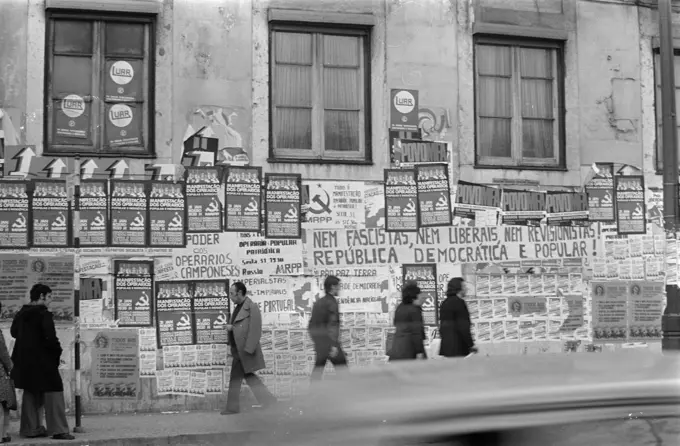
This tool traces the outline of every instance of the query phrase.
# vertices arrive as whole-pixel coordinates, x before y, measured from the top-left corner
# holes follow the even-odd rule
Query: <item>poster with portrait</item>
[[[617,176],[614,178],[615,190],[616,213],[617,233],[620,235],[625,235],[646,234],[646,212],[644,176]]]
[[[186,247],[185,225],[187,213],[184,184],[180,183],[155,181],[150,183],[149,204],[149,247]]]
[[[211,281],[198,281],[194,282],[194,337],[196,344],[217,344],[228,343],[226,326],[229,322],[230,317],[229,280],[213,280]]]
[[[30,234],[30,224],[31,218],[28,194],[28,182],[24,181],[0,180],[0,250],[5,249],[23,249],[28,248],[31,239]]]
[[[31,221],[31,235],[32,239],[31,246],[38,248],[63,248],[71,246],[73,226],[72,221],[71,204],[68,198],[66,180],[46,180],[33,181],[33,191],[30,195]]]
[[[586,193],[588,198],[589,220],[597,222],[615,222],[615,204],[614,197],[615,193],[614,186],[614,168],[613,163],[596,163],[596,172],[593,178],[585,186]]]
[[[155,284],[156,294],[156,323],[158,348],[175,345],[194,345],[192,318],[193,308],[193,288],[189,281],[162,282],[158,280]]]
[[[114,260],[114,319],[119,321],[117,326],[124,327],[153,327],[153,311],[154,307],[153,300],[153,261],[139,260]]]
[[[402,267],[402,283],[404,284],[409,281],[415,281],[418,285],[424,298],[421,303],[424,325],[434,326],[438,325],[438,314],[439,304],[437,292],[437,264],[404,264]]]
[[[660,341],[662,337],[662,319],[665,303],[665,283],[662,281],[647,281],[645,282],[635,282],[629,283],[628,307],[629,327],[629,341],[634,342]]]
[[[186,194],[187,208],[187,232],[191,233],[222,232],[223,227],[222,208],[222,204],[219,198],[221,188],[220,183],[220,173],[217,167],[185,167]]]
[[[265,174],[265,238],[293,239],[301,239],[301,207],[302,203],[301,186],[301,174]]]
[[[418,215],[419,221],[418,220],[419,227],[425,227],[448,226],[452,225],[452,211],[450,197],[450,189],[447,164],[421,164],[416,166],[416,179],[419,211]]]
[[[262,190],[261,185],[262,171],[260,167],[248,167],[226,166],[225,198],[225,232],[261,232],[261,210]]]
[[[418,206],[418,196],[416,180],[416,173],[415,169],[385,169],[384,174],[385,220],[385,231],[390,232],[417,232],[419,229]]]
[[[112,180],[110,198],[111,222],[109,238],[112,246],[129,247],[148,247],[149,234],[148,213],[149,201],[147,181]]]
[[[140,374],[139,353],[138,349],[139,343],[139,334],[137,330],[131,330],[109,329],[98,332],[94,339],[91,352],[92,358],[92,375],[93,399],[137,400],[139,390]]]
[[[107,182],[100,180],[81,180],[79,188],[79,192],[75,197],[75,202],[76,210],[79,211],[79,241],[81,247],[102,247],[109,246],[109,242],[108,237],[110,233],[109,207],[109,201],[107,191]]]
[[[513,318],[520,318],[526,316],[544,316],[548,314],[547,300],[545,297],[523,296],[513,296],[507,299],[508,305],[508,314]]]
[[[621,343],[626,342],[628,329],[628,282],[618,281],[600,282],[602,281],[592,281],[591,286],[593,339],[594,343]]]

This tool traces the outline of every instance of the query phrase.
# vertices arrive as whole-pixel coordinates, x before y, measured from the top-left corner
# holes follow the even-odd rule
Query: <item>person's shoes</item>
[[[53,439],[58,440],[74,440],[75,438],[75,436],[74,436],[69,433],[63,433],[59,434],[56,434],[52,436]]]
[[[48,437],[48,434],[46,432],[42,432],[34,435],[27,435],[23,437],[27,438],[43,438]]]
[[[238,410],[234,411],[235,410],[226,409],[220,412],[221,415],[231,415],[238,414],[239,412]]]
[[[11,436],[7,435],[9,436],[2,437],[1,441],[0,442],[3,443],[8,443],[12,441],[12,440]]]

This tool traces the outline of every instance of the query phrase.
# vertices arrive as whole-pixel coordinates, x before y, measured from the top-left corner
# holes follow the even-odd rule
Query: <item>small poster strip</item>
[[[262,190],[261,186],[262,176],[261,167],[250,167],[226,166],[225,200],[225,232],[261,232],[261,214]]]
[[[411,168],[416,165],[422,163],[448,163],[450,159],[449,143],[423,140],[397,139],[392,147],[392,165],[396,168]]]
[[[402,266],[402,275],[403,283],[409,281],[413,281],[417,282],[418,286],[426,297],[422,305],[423,320],[425,325],[434,326],[438,326],[438,311],[439,305],[437,293],[437,264],[406,264]]]
[[[416,173],[415,169],[385,169],[384,173],[385,203],[385,231],[390,232],[417,232],[419,229],[418,206],[418,194],[416,180]]]
[[[589,220],[599,222],[615,222],[614,179],[614,167],[613,163],[596,163],[597,172],[595,176],[585,187],[588,198]]]
[[[452,211],[451,207],[448,171],[447,165],[443,164],[416,165],[416,179],[419,211],[418,214],[418,227],[450,226],[452,223]]]
[[[140,261],[114,260],[114,319],[118,321],[118,327],[153,327],[153,261],[139,260]]]
[[[31,209],[29,205],[28,192],[28,182],[22,181],[0,180],[0,249],[24,249],[28,248],[31,239],[30,234]]]
[[[230,303],[228,295],[229,284],[229,280],[216,280],[212,281],[198,281],[194,283],[194,339],[197,344],[225,344],[228,342],[226,326],[229,322],[230,308]]]
[[[293,239],[301,239],[301,207],[302,203],[301,188],[301,174],[265,174],[265,238]]]
[[[588,198],[585,193],[573,192],[565,192],[555,191],[553,192],[547,192],[546,200],[547,212],[547,224],[555,226],[585,226],[589,224],[588,215]]]
[[[476,218],[476,214],[481,211],[499,211],[501,207],[502,203],[503,190],[499,188],[478,184],[463,181],[459,181],[457,186],[455,206],[453,212],[454,216],[473,220]]]
[[[187,212],[187,233],[193,233],[222,232],[223,228],[222,209],[222,204],[219,199],[220,192],[219,169],[215,167],[185,167]]]
[[[187,212],[185,196],[185,184],[179,183],[156,181],[158,182],[151,182],[151,186],[149,202],[149,212],[148,219],[150,223],[149,244],[152,247],[186,247],[186,239],[185,224]]]
[[[539,226],[541,221],[546,217],[546,193],[544,192],[515,190],[503,189],[502,212],[502,223],[507,225],[530,226]]]
[[[625,235],[646,234],[646,210],[644,180],[644,176],[617,176],[614,178],[615,190],[615,194],[617,231],[619,235]]]
[[[32,227],[31,231],[32,237],[31,247],[52,248],[58,247],[63,248],[71,246],[72,232],[73,228],[72,221],[71,204],[68,198],[66,180],[40,180],[33,183],[34,188],[30,200],[30,206],[32,213]]]
[[[109,239],[112,246],[131,247],[144,247],[148,246],[149,233],[148,216],[149,199],[148,194],[148,185],[147,181],[111,180],[111,187],[110,205],[111,213],[111,223]]]
[[[187,281],[178,281],[174,282],[156,282],[156,323],[158,348],[174,345],[190,345],[194,344],[192,319],[193,307],[193,294],[191,284]]]
[[[75,198],[75,202],[76,210],[79,211],[79,242],[81,247],[104,247],[109,246],[110,225],[109,214],[109,201],[107,191],[107,182],[100,180],[82,180]]]

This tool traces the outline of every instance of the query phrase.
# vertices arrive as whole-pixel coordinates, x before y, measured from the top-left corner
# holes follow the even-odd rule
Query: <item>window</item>
[[[662,117],[662,105],[661,82],[660,57],[658,49],[655,53],[654,67],[655,77],[655,106],[657,131],[656,136],[656,167],[658,171],[663,171],[663,154]],[[676,104],[680,105],[680,50],[675,50],[674,59],[676,99]],[[680,142],[680,126],[678,126],[678,137]]]
[[[150,109],[152,103],[153,53],[151,45],[154,36],[152,19],[81,15],[54,14],[49,17],[46,56],[45,153],[61,154],[153,156],[153,114]]]
[[[525,167],[540,167],[555,168],[564,166],[563,74],[561,44],[539,41],[521,41],[488,38],[476,40],[475,50],[476,98],[476,162],[480,166]]]
[[[370,160],[370,103],[369,96],[370,74],[369,35],[367,30],[346,28],[306,28],[278,24],[272,26],[270,57],[270,138],[273,158],[294,160],[363,161]]]

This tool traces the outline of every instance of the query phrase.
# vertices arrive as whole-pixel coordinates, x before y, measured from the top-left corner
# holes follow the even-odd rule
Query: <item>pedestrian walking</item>
[[[477,350],[474,344],[471,332],[471,323],[468,308],[463,298],[465,296],[464,281],[462,278],[453,278],[448,282],[446,294],[447,298],[442,302],[439,313],[440,323],[440,334],[441,340],[440,355],[446,357],[464,357]]]
[[[255,372],[265,368],[264,358],[260,343],[262,331],[262,317],[258,306],[247,295],[247,287],[241,282],[236,282],[230,287],[229,296],[235,306],[230,322],[227,326],[229,343],[233,359],[229,383],[226,408],[222,413],[223,415],[234,414],[240,412],[240,391],[244,378],[261,406],[268,407],[276,403],[276,398],[267,388]]]
[[[315,364],[311,376],[312,381],[321,380],[326,362],[331,361],[334,367],[346,367],[348,363],[340,342],[340,335],[339,304],[337,300],[340,290],[340,279],[335,276],[327,276],[324,282],[325,295],[314,303],[308,329],[315,348]]]
[[[416,359],[426,359],[425,346],[425,329],[423,319],[421,306],[424,300],[423,294],[415,281],[410,281],[405,283],[402,289],[402,300],[395,311],[394,320],[394,324],[396,329],[391,347],[388,353],[389,361]]]
[[[6,443],[11,442],[11,438],[8,433],[10,420],[10,410],[17,410],[17,402],[15,389],[10,376],[13,365],[2,331],[0,329],[0,402],[2,405],[2,414],[3,418],[0,424],[0,443]],[[0,314],[3,307],[0,302]]]
[[[23,389],[20,425],[20,435],[29,438],[52,436],[52,438],[62,440],[74,440],[74,436],[70,434],[66,416],[63,384],[59,370],[62,348],[58,339],[52,314],[48,308],[52,300],[52,290],[48,285],[36,284],[30,289],[30,303],[23,306],[15,316],[11,328],[11,334],[16,340],[11,358],[14,366],[10,375],[18,389]],[[44,406],[46,427],[43,426],[41,410]]]

